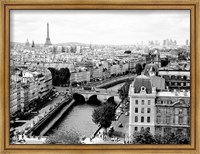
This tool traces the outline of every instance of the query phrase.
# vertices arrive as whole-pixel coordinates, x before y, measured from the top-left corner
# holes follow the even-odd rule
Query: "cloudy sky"
[[[177,40],[177,44],[185,44],[186,39],[190,39],[190,14],[189,10],[120,10],[52,10],[12,10],[10,16],[10,22],[11,42],[25,42],[27,38],[31,43],[33,39],[35,43],[44,43],[46,38],[46,32],[47,22],[49,22],[50,30],[50,39],[53,44],[59,43],[74,42],[104,44],[128,44],[141,43],[142,40],[145,44],[149,40],[157,40],[161,42],[165,39],[170,39]]]

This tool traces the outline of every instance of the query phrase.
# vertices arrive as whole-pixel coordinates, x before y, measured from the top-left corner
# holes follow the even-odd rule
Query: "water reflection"
[[[92,120],[92,113],[95,108],[99,106],[90,105],[86,104],[81,104],[83,105],[77,105],[72,108],[71,111],[66,114],[65,117],[61,118],[63,119],[54,129],[54,131],[68,131],[72,130],[76,132],[81,136],[84,136],[91,137],[91,135],[95,132],[98,127]]]

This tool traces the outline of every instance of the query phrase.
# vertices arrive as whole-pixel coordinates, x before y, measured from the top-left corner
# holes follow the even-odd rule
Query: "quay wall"
[[[114,80],[111,81],[106,83],[101,84],[95,87],[97,88],[101,88],[106,89],[116,85],[127,81],[128,80],[134,80],[135,76],[136,75],[132,76],[130,76],[132,77],[128,76],[124,78],[121,78]]]
[[[61,116],[73,106],[75,102],[73,99],[67,99],[69,100],[64,100],[57,106],[53,109],[44,117],[29,130],[28,130],[27,134],[29,134],[35,136],[41,136],[45,134],[49,129],[55,125],[55,123],[59,120]]]

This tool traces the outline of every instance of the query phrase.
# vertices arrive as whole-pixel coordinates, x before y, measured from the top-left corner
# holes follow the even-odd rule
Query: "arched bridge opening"
[[[99,105],[103,102],[102,101],[98,99],[98,95],[93,95],[89,97],[87,101],[88,104],[92,104]]]
[[[73,96],[74,101],[75,99],[75,104],[84,104],[86,101],[84,96],[78,93],[74,93]]]

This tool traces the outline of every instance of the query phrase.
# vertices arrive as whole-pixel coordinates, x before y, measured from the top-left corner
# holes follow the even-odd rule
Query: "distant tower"
[[[50,40],[49,33],[49,23],[47,23],[47,35],[45,45],[46,46],[52,45]]]
[[[29,43],[28,38],[25,44],[26,47],[29,47],[30,44]]]
[[[186,41],[186,46],[190,45],[189,44],[189,41],[187,39]]]
[[[163,46],[166,46],[166,40],[163,40]]]
[[[34,41],[32,41],[32,48],[35,47]]]

